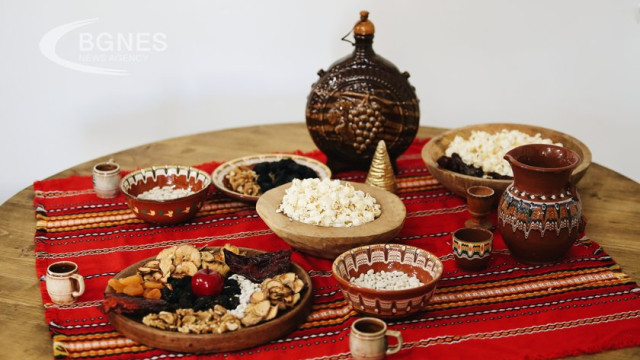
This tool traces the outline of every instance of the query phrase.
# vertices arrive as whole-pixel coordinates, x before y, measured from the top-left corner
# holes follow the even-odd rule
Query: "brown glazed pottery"
[[[526,263],[544,263],[553,262],[563,257],[584,229],[585,223],[582,213],[581,201],[575,187],[570,181],[571,174],[580,161],[579,155],[570,149],[553,145],[534,144],[517,147],[508,152],[504,157],[511,165],[514,175],[514,182],[505,191],[500,200],[498,210],[498,227],[507,246],[515,258]]]
[[[352,305],[353,309],[359,312],[381,318],[400,318],[414,314],[422,310],[428,303],[435,290],[443,272],[443,266],[438,257],[427,251],[416,247],[398,244],[378,244],[358,247],[345,252],[335,259],[332,266],[333,277],[337,280],[345,298]],[[350,282],[350,277],[357,277],[371,269],[375,272],[386,271],[401,271],[410,276],[415,276],[424,284],[414,288],[399,290],[379,290],[358,286]]]
[[[174,224],[188,220],[198,212],[208,195],[208,189],[211,183],[211,178],[206,172],[192,167],[172,165],[146,168],[131,172],[122,179],[120,187],[128,205],[137,217],[148,222],[158,224]],[[139,199],[138,195],[158,186],[162,187],[173,186],[177,189],[191,189],[195,194],[170,200],[147,200]]]
[[[466,271],[479,271],[485,269],[491,257],[493,234],[491,231],[477,227],[475,228],[463,228],[456,231],[452,234],[453,253],[458,267]]]
[[[419,126],[419,106],[414,87],[408,82],[409,74],[400,72],[395,65],[375,53],[372,47],[374,35],[374,25],[368,19],[368,12],[361,11],[360,20],[353,29],[355,41],[355,49],[353,53],[337,61],[326,71],[322,70],[318,71],[319,79],[313,86],[307,102],[306,115],[307,126],[311,136],[316,145],[328,158],[328,164],[334,172],[347,169],[368,169],[379,141],[384,139],[392,162],[408,148],[415,137]]]
[[[481,227],[489,230],[492,226],[492,223],[485,218],[490,215],[493,207],[495,191],[491,187],[481,186],[472,186],[466,189],[466,197],[468,210],[472,217],[464,223],[466,227]]]

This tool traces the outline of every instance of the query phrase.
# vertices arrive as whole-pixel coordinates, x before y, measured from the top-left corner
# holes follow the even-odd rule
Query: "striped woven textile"
[[[575,244],[562,262],[548,265],[524,265],[513,260],[496,230],[492,258],[487,270],[477,273],[467,273],[458,269],[452,256],[451,233],[462,226],[469,217],[464,201],[442,187],[428,172],[420,157],[420,151],[427,139],[416,141],[398,161],[398,194],[408,209],[404,230],[392,241],[423,248],[439,256],[444,265],[444,274],[436,292],[425,311],[413,317],[389,322],[389,328],[403,332],[404,344],[401,351],[392,357],[399,359],[456,359],[483,358],[506,359],[546,359],[640,345],[640,290],[634,282],[596,242],[584,236]],[[198,246],[231,244],[270,251],[288,248],[258,217],[253,206],[229,199],[212,188],[208,201],[193,220],[178,226],[154,226],[138,220],[127,207],[122,196],[107,200],[98,199],[93,191],[90,177],[73,176],[68,178],[42,181],[34,183],[37,226],[35,237],[36,264],[46,316],[53,342],[52,357],[70,359],[165,359],[169,358],[286,359],[349,359],[349,327],[358,316],[345,300],[331,274],[331,262],[294,251],[293,259],[308,271],[313,281],[314,301],[312,313],[300,328],[286,337],[254,348],[231,353],[197,355],[168,352],[133,342],[115,332],[99,309],[107,281],[126,266],[150,256],[169,246],[189,243]],[[87,292],[74,304],[61,306],[52,304],[45,288],[44,276],[49,263],[63,259],[78,262],[80,272],[86,279]],[[336,178],[362,182],[367,175],[363,172],[338,173]],[[206,171],[211,171],[219,164],[214,162],[197,166]],[[324,156],[316,150],[305,155],[324,161]]]

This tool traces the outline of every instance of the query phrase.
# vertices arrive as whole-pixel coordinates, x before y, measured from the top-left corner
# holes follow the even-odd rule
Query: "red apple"
[[[191,281],[191,286],[193,294],[197,297],[209,296],[213,296],[218,294],[222,291],[223,287],[224,280],[222,276],[215,270],[205,268],[200,270],[193,275]]]

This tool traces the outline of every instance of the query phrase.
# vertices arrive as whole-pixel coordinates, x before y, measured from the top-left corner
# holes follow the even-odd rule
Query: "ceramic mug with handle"
[[[50,264],[47,269],[46,277],[46,285],[47,291],[53,303],[58,304],[68,304],[72,303],[85,292],[85,285],[83,276],[78,273],[78,267],[76,263],[69,261],[61,261]]]
[[[403,341],[400,331],[388,330],[385,322],[377,318],[365,317],[357,320],[351,325],[350,341],[350,348],[353,359],[358,360],[381,360],[387,355],[394,354],[401,350]],[[388,335],[397,338],[397,344],[389,348],[387,339]]]

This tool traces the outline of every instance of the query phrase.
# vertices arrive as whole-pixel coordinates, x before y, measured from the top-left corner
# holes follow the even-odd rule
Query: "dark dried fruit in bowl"
[[[258,176],[257,182],[260,187],[260,191],[263,193],[278,186],[288,183],[295,179],[318,178],[317,174],[310,168],[304,165],[299,164],[291,159],[284,159],[274,162],[263,162],[256,165],[253,170]]]
[[[254,282],[262,282],[263,280],[288,271],[291,264],[291,250],[283,250],[259,254],[251,256],[246,256],[238,255],[224,249],[225,259],[226,264],[230,267],[231,271],[237,274],[241,275]]]

